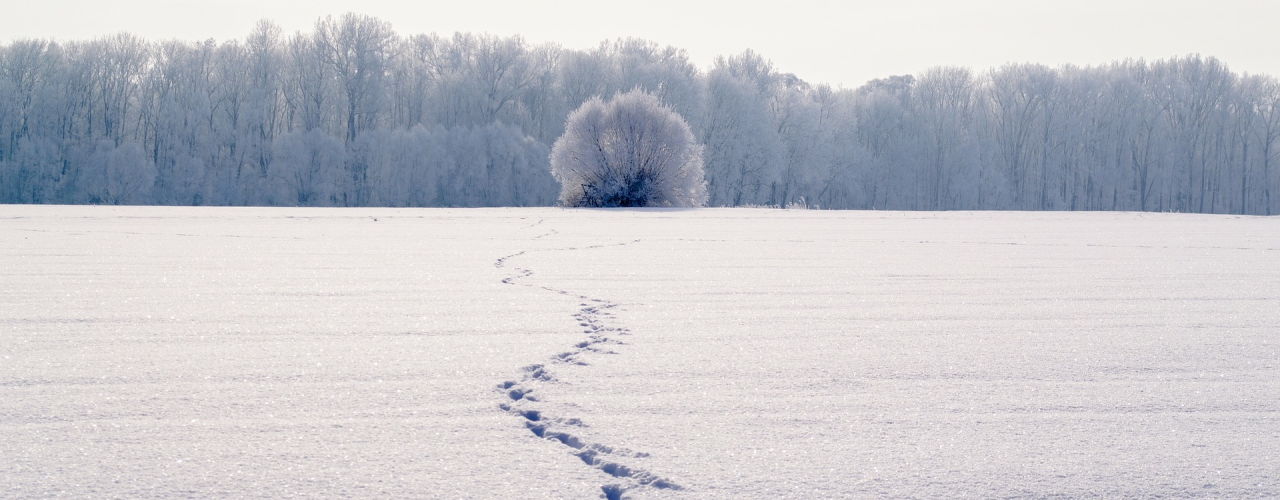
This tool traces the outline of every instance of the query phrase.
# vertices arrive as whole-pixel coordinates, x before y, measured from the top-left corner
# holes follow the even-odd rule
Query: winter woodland
[[[1013,64],[985,71],[939,66],[911,76],[889,76],[850,90],[806,82],[751,51],[719,58],[706,70],[692,63],[684,50],[635,39],[618,39],[584,51],[481,34],[399,36],[385,20],[352,14],[319,20],[310,32],[287,34],[273,22],[261,21],[243,41],[149,41],[127,33],[86,41],[18,40],[0,48],[0,202],[210,205],[390,206],[522,206],[555,204],[560,188],[549,171],[550,146],[562,135],[567,115],[589,100],[641,88],[683,116],[703,148],[709,206],[814,204],[823,208],[900,209],[1130,210],[1262,214],[1280,213],[1280,83],[1272,76],[1233,73],[1221,60],[1195,55],[1158,61],[1128,60],[1090,67]]]

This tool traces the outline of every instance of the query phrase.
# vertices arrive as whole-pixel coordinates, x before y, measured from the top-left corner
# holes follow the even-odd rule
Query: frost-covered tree
[[[348,13],[337,20],[330,17],[317,21],[313,39],[319,59],[328,67],[339,83],[345,102],[343,109],[345,138],[347,142],[355,141],[359,131],[371,127],[381,109],[382,83],[390,53],[396,42],[396,37],[389,23],[369,16]]]
[[[707,172],[710,203],[715,206],[732,206],[748,204],[778,204],[770,196],[774,187],[780,183],[786,166],[786,147],[776,119],[778,108],[771,108],[778,86],[779,75],[774,72],[771,63],[751,50],[737,56],[717,59],[707,78],[708,95],[702,137],[707,149]]]
[[[560,203],[564,206],[623,207],[661,206],[692,207],[705,205],[707,197],[703,169],[702,150],[685,120],[652,95],[638,90],[614,96],[608,103],[597,97],[590,99],[568,117],[565,133],[554,144],[551,154],[551,173],[562,184]]]
[[[271,165],[273,176],[278,179],[287,194],[284,199],[299,206],[329,205],[340,177],[345,154],[342,142],[338,139],[324,134],[314,129],[309,131],[295,131],[286,134],[276,141],[275,161]]]
[[[94,151],[87,160],[84,176],[88,180],[86,192],[89,202],[111,204],[132,204],[145,202],[156,177],[155,167],[149,163],[139,144],[130,142],[117,147],[109,140],[104,140],[98,142]]]

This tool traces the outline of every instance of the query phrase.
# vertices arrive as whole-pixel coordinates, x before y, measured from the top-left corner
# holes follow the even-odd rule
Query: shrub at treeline
[[[1280,86],[1271,76],[1234,74],[1217,59],[1195,56],[1153,62],[1125,61],[1097,67],[1010,65],[982,73],[956,67],[933,68],[914,76],[893,76],[850,90],[806,83],[751,52],[720,58],[705,72],[689,62],[685,51],[634,39],[607,42],[590,52],[527,44],[521,39],[468,34],[400,36],[378,18],[352,15],[319,20],[311,32],[288,35],[271,22],[261,22],[245,39],[225,42],[146,41],[127,33],[89,41],[20,40],[0,48],[0,203],[101,203],[448,206],[547,205],[556,203],[560,188],[549,172],[548,156],[570,112],[597,95],[605,99],[638,87],[683,116],[703,150],[708,205],[786,205],[799,202],[829,208],[930,209],[1132,210],[1268,214],[1280,212]]]
[[[568,207],[699,207],[706,204],[707,196],[701,148],[687,123],[673,110],[648,93],[633,89],[606,102],[599,98],[590,99],[567,117],[565,131],[553,146],[550,161],[551,173],[562,186],[559,204]]]

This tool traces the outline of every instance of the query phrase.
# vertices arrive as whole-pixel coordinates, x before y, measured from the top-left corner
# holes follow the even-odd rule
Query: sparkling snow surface
[[[782,498],[1274,498],[1280,495],[1280,218],[1118,213],[930,213],[755,210],[363,209],[150,208],[2,206],[0,210],[0,498],[579,498],[767,499]]]

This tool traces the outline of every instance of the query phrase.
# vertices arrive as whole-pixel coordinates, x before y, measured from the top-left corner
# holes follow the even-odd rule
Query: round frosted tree
[[[565,133],[554,144],[550,157],[551,173],[561,184],[560,204],[569,207],[693,207],[705,205],[707,199],[701,145],[697,143],[689,126],[680,116],[653,96],[637,89],[617,96],[606,102],[597,97],[588,101],[568,116]]]

